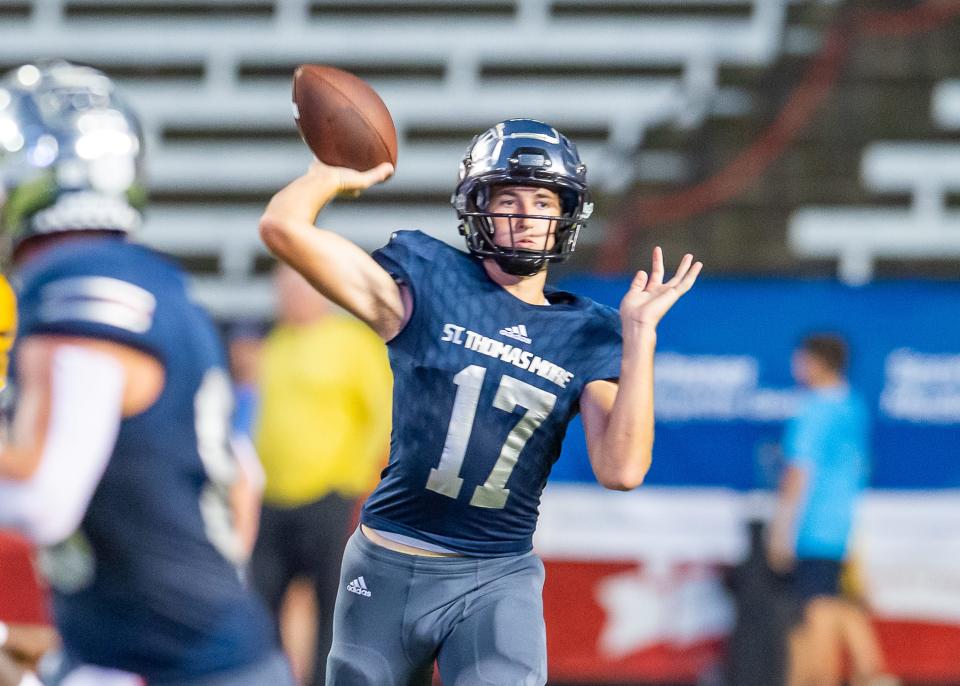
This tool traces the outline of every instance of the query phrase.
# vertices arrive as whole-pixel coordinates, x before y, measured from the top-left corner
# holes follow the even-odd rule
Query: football
[[[383,101],[370,85],[353,74],[331,66],[307,64],[296,68],[293,79],[293,107],[295,119],[301,135],[318,160],[330,165],[365,171],[384,162],[397,163],[397,140],[394,122]]]

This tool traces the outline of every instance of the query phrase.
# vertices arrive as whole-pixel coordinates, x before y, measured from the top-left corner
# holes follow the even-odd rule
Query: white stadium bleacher
[[[792,249],[801,256],[837,258],[839,277],[851,284],[864,283],[872,278],[877,258],[920,259],[957,259],[960,255],[960,212],[949,207],[948,194],[960,192],[960,143],[948,140],[937,142],[875,142],[864,150],[861,163],[861,180],[865,188],[876,194],[909,194],[909,207],[809,207],[798,210],[790,219],[788,237]],[[960,129],[960,81],[945,81],[934,89],[932,110],[935,123],[944,130]]]
[[[416,227],[456,243],[455,216],[446,201],[470,135],[509,115],[538,117],[583,136],[582,151],[598,189],[616,193],[634,179],[677,180],[684,163],[670,150],[636,151],[651,126],[697,126],[710,116],[730,116],[749,112],[750,98],[739,89],[719,86],[718,72],[722,66],[765,66],[778,58],[790,0],[585,1],[553,0],[350,0],[24,0],[0,21],[0,63],[9,67],[31,59],[61,57],[98,66],[117,76],[144,120],[150,185],[155,201],[143,233],[144,240],[176,255],[215,257],[219,272],[196,279],[198,297],[219,316],[268,316],[271,306],[268,281],[255,275],[255,259],[265,254],[255,230],[264,199],[306,167],[310,156],[296,135],[290,108],[290,75],[299,62],[330,63],[358,72],[377,88],[397,121],[400,161],[395,179],[354,202],[335,204],[322,218],[368,249],[383,243],[394,228]],[[599,228],[584,237],[588,241],[601,235]]]
[[[948,130],[960,130],[960,79],[944,81],[938,84],[934,92],[932,109],[934,120],[941,129]]]

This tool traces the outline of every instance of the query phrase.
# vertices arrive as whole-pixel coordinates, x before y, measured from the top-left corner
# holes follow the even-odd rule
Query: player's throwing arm
[[[400,290],[388,274],[366,253],[351,242],[333,232],[315,229],[314,224],[318,214],[336,195],[355,196],[392,175],[397,159],[396,133],[390,113],[374,90],[352,74],[327,66],[305,65],[297,69],[293,83],[293,103],[297,125],[304,139],[318,160],[307,173],[286,186],[272,198],[260,222],[260,236],[271,251],[299,272],[319,291],[369,325],[387,341],[396,334],[404,322],[404,307]]]
[[[315,228],[314,223],[320,210],[338,194],[355,194],[387,179],[394,171],[388,162],[365,172],[330,166],[316,161],[307,173],[292,182],[273,197],[260,221],[259,229],[262,240],[275,255],[298,271],[321,293],[369,325],[386,340],[392,339],[403,323],[404,309],[399,288],[389,275],[362,249],[334,232]]]

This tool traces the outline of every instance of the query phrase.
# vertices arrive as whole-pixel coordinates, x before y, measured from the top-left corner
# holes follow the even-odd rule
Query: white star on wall
[[[669,644],[680,647],[727,634],[733,625],[734,611],[732,603],[722,586],[716,570],[703,565],[681,565],[651,561],[636,570],[608,577],[599,582],[596,591],[597,601],[606,613],[606,620],[599,639],[599,651],[613,660],[660,644]]]

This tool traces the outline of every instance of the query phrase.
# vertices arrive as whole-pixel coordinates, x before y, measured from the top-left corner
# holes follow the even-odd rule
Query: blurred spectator
[[[787,661],[785,637],[792,620],[793,606],[784,590],[784,583],[768,566],[764,549],[763,522],[753,519],[748,526],[749,547],[747,557],[727,574],[727,584],[736,605],[736,622],[727,642],[727,655],[726,683],[730,686],[773,686],[784,683]]]
[[[769,536],[767,555],[772,569],[788,575],[801,612],[789,636],[788,686],[840,686],[844,651],[848,654],[855,686],[877,686],[898,683],[884,674],[884,661],[868,615],[860,605],[842,596],[840,583],[856,505],[867,480],[868,466],[869,416],[864,402],[849,387],[845,375],[848,354],[845,342],[833,335],[819,335],[806,338],[793,355],[792,370],[797,382],[809,390],[796,415],[788,424],[784,440],[786,468],[780,484],[777,505]]]
[[[0,274],[0,440],[4,440],[12,403],[12,392],[7,389],[10,356],[16,333],[17,319],[15,294],[6,277]]]
[[[260,405],[255,428],[255,441],[266,475],[261,527],[252,562],[252,579],[275,614],[279,616],[285,593],[295,577],[308,577],[315,591],[317,615],[314,668],[306,683],[324,684],[326,658],[330,648],[333,609],[337,591],[343,549],[359,498],[372,488],[388,453],[391,398],[391,377],[384,344],[366,325],[334,310],[332,305],[289,267],[280,266],[275,276],[280,311],[278,324],[265,340],[260,371]]]
[[[235,405],[232,426],[234,433],[252,438],[258,403],[258,377],[260,360],[266,329],[265,325],[255,321],[239,320],[228,325],[225,334],[230,370],[234,385]]]
[[[261,498],[265,477],[253,444],[253,429],[257,412],[259,363],[263,342],[267,328],[265,324],[251,320],[239,320],[230,323],[221,331],[226,342],[227,354],[234,394],[234,405],[231,420],[231,440],[241,471],[239,478],[243,480],[245,487],[234,489],[230,495],[234,516],[234,525],[242,542],[244,551],[251,553],[256,540],[260,517]]]
[[[9,353],[12,348],[16,331],[16,300],[13,290],[4,276],[0,273],[0,392],[6,387],[9,362]]]

